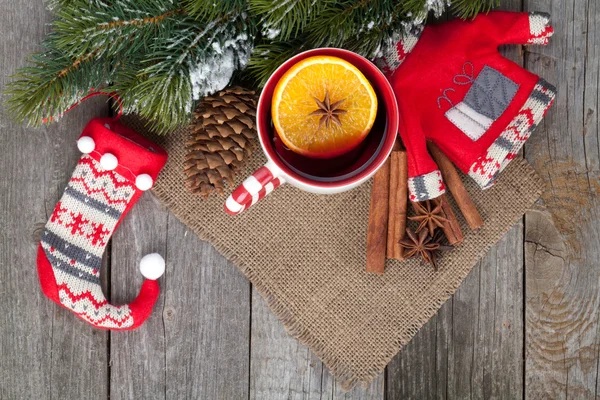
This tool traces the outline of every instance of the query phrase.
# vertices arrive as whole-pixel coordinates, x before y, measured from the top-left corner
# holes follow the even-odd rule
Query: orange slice
[[[272,117],[275,128],[283,143],[291,150],[302,155],[315,158],[331,158],[345,153],[357,147],[366,137],[374,124],[377,112],[377,97],[371,85],[362,73],[354,66],[341,58],[329,56],[315,56],[300,61],[285,73],[276,86],[272,100]]]

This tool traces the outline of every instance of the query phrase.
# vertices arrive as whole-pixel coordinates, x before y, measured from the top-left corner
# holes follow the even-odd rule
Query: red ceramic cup
[[[266,164],[251,175],[230,195],[225,204],[226,213],[237,215],[257,202],[282,184],[287,183],[306,191],[319,194],[331,194],[346,191],[356,187],[372,177],[388,158],[396,139],[399,121],[399,113],[396,98],[389,83],[383,74],[372,62],[353,52],[335,48],[321,48],[303,52],[288,60],[278,68],[268,80],[259,98],[257,109],[257,129],[261,147],[268,160]],[[280,79],[288,69],[303,59],[320,55],[334,56],[344,59],[358,68],[370,82],[378,97],[378,114],[375,124],[363,144],[349,154],[328,160],[308,160],[304,157],[293,154],[282,146],[272,125],[271,116],[271,103],[274,90]]]

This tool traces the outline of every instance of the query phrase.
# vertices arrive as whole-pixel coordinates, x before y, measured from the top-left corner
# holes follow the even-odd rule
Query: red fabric
[[[160,289],[157,281],[145,279],[136,299],[129,304],[134,322],[132,326],[125,328],[121,328],[118,330],[131,330],[141,326],[150,315],[157,300],[160,293]],[[45,295],[63,308],[68,309],[61,304],[58,293],[58,289],[52,268],[41,245],[38,246],[37,263],[38,276],[41,288]],[[100,327],[95,327],[101,329],[107,329]],[[82,318],[82,321],[89,322]]]
[[[469,21],[455,20],[441,24],[427,26],[417,44],[401,65],[391,75],[390,80],[398,100],[401,116],[400,133],[408,152],[409,178],[423,175],[439,169],[426,149],[426,140],[432,140],[465,174],[478,158],[483,155],[519,111],[528,98],[539,78],[535,75],[500,55],[497,47],[503,44],[526,44],[531,38],[528,13],[492,12]],[[472,63],[475,78],[486,65],[498,71],[519,85],[518,91],[506,110],[478,140],[474,141],[453,124],[444,114],[453,106],[446,101],[441,102],[442,108],[438,108],[438,98],[444,95],[444,89],[451,88],[455,90],[446,94],[456,104],[463,100],[471,85],[457,85],[452,80],[462,72],[465,63]],[[398,54],[404,53],[402,47],[398,45]]]
[[[143,284],[138,295],[134,301],[129,304],[129,308],[131,309],[134,320],[134,324],[126,329],[134,329],[143,324],[153,311],[153,308],[160,294],[160,289],[157,281],[146,279]]]
[[[167,154],[162,148],[131,129],[120,123],[116,118],[93,118],[86,126],[80,136],[88,136],[95,140],[95,150],[89,155],[97,161],[100,161],[101,155],[108,153],[114,154],[120,163],[115,170],[121,175],[135,182],[135,176],[142,174],[149,174],[155,182],[159,173],[167,161]]]
[[[136,176],[144,173],[150,175],[154,183],[167,161],[168,155],[164,149],[135,131],[120,123],[118,118],[93,118],[85,127],[80,137],[89,136],[94,140],[95,146],[94,151],[88,155],[99,162],[102,155],[109,153],[115,155],[119,163],[115,170],[119,174],[135,183]],[[138,188],[123,213],[123,217],[133,207],[143,192]],[[116,228],[120,225],[122,218],[118,222]]]
[[[140,174],[149,174],[155,182],[167,159],[167,153],[161,148],[134,131],[123,125],[114,118],[94,118],[85,127],[81,136],[88,136],[94,140],[95,148],[88,156],[99,162],[103,154],[111,153],[117,157],[119,163],[115,171],[130,182],[122,181],[120,184],[113,180],[114,187],[129,187],[134,191],[114,228],[116,229],[127,213],[143,193],[135,184],[136,177]],[[97,309],[108,304],[107,299],[95,298],[89,290],[74,294],[67,284],[58,285],[54,273],[53,267],[42,245],[43,239],[38,248],[37,263],[38,276],[43,293],[50,299],[73,312],[80,318],[98,328],[125,330],[134,329],[144,323],[151,313],[160,292],[158,282],[154,280],[145,280],[136,299],[128,305],[133,324],[127,327],[121,327],[121,322],[107,315],[102,319],[93,323],[77,312],[63,305],[59,295],[59,290],[72,301],[83,299],[92,303]],[[108,231],[103,230],[103,226],[100,222],[86,237],[92,244],[105,246],[109,238]],[[72,218],[70,223],[63,225],[67,229],[67,235],[83,235],[82,225],[84,221],[81,212]],[[85,157],[80,160],[81,165],[89,165],[93,180],[112,172],[96,170],[90,159]],[[62,207],[60,200],[50,220],[55,223],[68,209]],[[86,179],[79,176],[72,177],[70,183],[80,184],[89,191]],[[99,325],[107,319],[119,326],[108,328]],[[106,196],[106,204],[111,204],[110,197]],[[69,238],[62,238],[68,243]],[[50,246],[50,252],[55,251]],[[74,258],[71,264],[75,264]]]
[[[52,267],[46,256],[41,244],[38,246],[37,263],[38,276],[41,288],[43,292],[47,297],[55,302],[60,305],[61,304],[59,299],[58,290]]]

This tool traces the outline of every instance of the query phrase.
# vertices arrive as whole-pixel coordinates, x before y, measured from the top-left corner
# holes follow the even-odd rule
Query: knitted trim
[[[528,44],[547,45],[551,36],[552,36],[554,32],[553,28],[550,24],[550,14],[541,12],[533,12],[529,14],[530,34],[531,36],[527,43]]]
[[[399,68],[408,55],[415,47],[423,31],[424,27],[423,25],[416,25],[402,33],[402,35],[394,40],[393,44],[384,50],[382,57],[376,59],[375,64],[387,75],[391,75],[395,70]]]
[[[100,272],[103,254],[108,241],[136,191],[133,182],[114,171],[105,171],[98,162],[85,153],[80,159],[63,195],[46,225],[41,242],[41,246],[52,268],[57,287],[60,304],[75,313],[81,318],[97,327],[122,329],[132,327],[134,323],[132,311],[128,305],[114,306],[108,303],[102,291],[100,283]]]
[[[529,97],[521,109],[511,122],[488,149],[485,154],[476,160],[469,169],[469,176],[474,179],[476,183],[485,189],[492,186],[497,176],[516,155],[541,121],[554,101],[556,94],[556,88],[541,78],[532,91]]]
[[[440,170],[434,170],[432,172],[414,177],[408,178],[408,185],[410,196],[410,200],[413,202],[417,202],[434,199],[445,193],[445,187]]]

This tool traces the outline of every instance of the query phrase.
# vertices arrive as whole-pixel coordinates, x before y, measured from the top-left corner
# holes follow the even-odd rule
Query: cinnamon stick
[[[431,155],[440,169],[443,178],[465,219],[472,230],[476,230],[482,227],[484,223],[476,207],[469,194],[465,188],[457,171],[450,159],[432,142],[428,142],[428,148]]]
[[[439,197],[437,201],[441,202],[443,211],[448,222],[444,223],[442,229],[447,239],[450,244],[455,245],[462,243],[464,239],[464,237],[459,225],[458,221],[447,198],[446,194],[444,194]]]
[[[408,199],[408,178],[407,155],[406,151],[392,151],[390,161],[390,177],[388,222],[387,243],[387,258],[394,259],[403,260],[403,250],[399,243],[405,236]]]
[[[374,272],[378,274],[383,274],[385,266],[388,225],[389,191],[390,187],[389,183],[390,173],[390,158],[385,163],[374,176],[372,185],[367,237],[366,268],[366,272]]]

